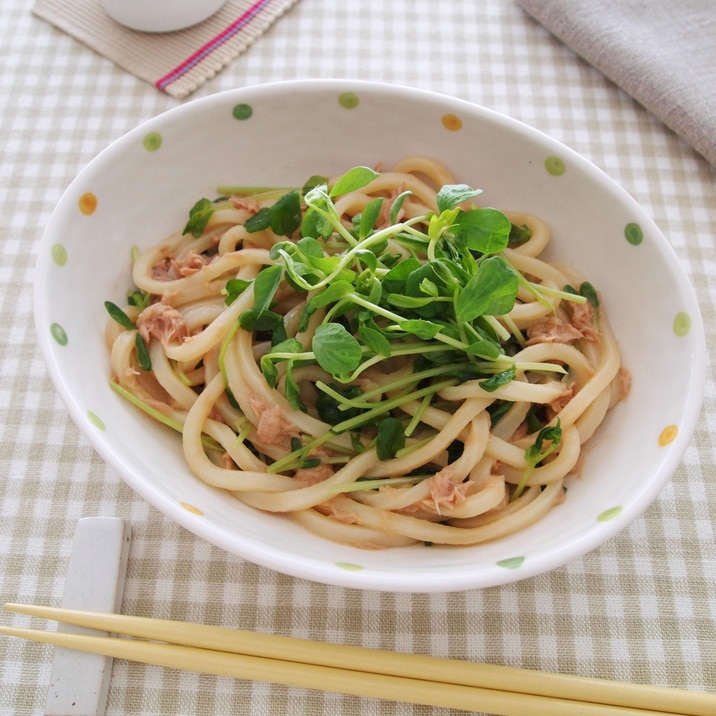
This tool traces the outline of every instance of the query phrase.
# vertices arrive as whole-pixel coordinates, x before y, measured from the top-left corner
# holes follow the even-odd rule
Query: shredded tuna
[[[182,314],[174,308],[159,301],[149,306],[139,314],[136,324],[142,338],[148,343],[152,337],[158,339],[164,345],[174,342],[180,342],[189,336],[189,331]]]
[[[523,421],[520,425],[510,437],[510,440],[514,442],[524,437],[529,433],[529,429],[527,421]]]
[[[619,389],[619,400],[624,400],[629,395],[631,388],[631,373],[623,367],[619,369],[617,377]]]
[[[526,345],[532,345],[540,343],[570,343],[583,337],[583,334],[571,324],[554,315],[543,319],[527,329],[528,339]]]
[[[597,325],[595,307],[588,301],[582,304],[571,301],[567,302],[572,324],[575,328],[581,332],[586,340],[596,343],[601,342],[601,335]]]
[[[450,466],[446,466],[431,478],[431,489],[430,498],[437,513],[441,515],[441,508],[446,507],[451,508],[461,504],[465,501],[469,483],[454,481],[454,471]]]
[[[571,381],[562,395],[549,403],[549,408],[553,411],[555,415],[559,413],[572,399],[575,393],[575,383]]]
[[[268,405],[259,398],[253,395],[249,402],[257,416],[256,435],[258,442],[266,446],[273,446],[286,447],[290,446],[290,439],[299,435],[297,427],[285,417],[280,407],[276,405]]]
[[[261,209],[261,205],[258,201],[251,199],[246,199],[242,197],[235,196],[230,199],[232,206],[238,209],[244,209],[252,214],[256,214]]]
[[[314,467],[304,468],[299,468],[294,474],[294,480],[298,482],[303,486],[308,486],[322,482],[331,477],[335,473],[332,465],[323,462]],[[315,454],[311,452],[308,456],[309,459],[318,457],[320,460],[319,450]]]
[[[167,257],[154,265],[151,270],[151,275],[153,279],[161,281],[169,281],[175,278],[171,273],[172,268],[171,259]]]
[[[196,273],[209,263],[210,259],[203,255],[194,251],[189,251],[184,258],[180,259],[169,256],[162,259],[155,264],[152,268],[152,279],[163,281],[169,281],[189,276]]]
[[[187,277],[199,271],[209,263],[208,259],[202,254],[193,251],[189,251],[183,259],[172,259],[172,267],[175,274],[179,277]]]

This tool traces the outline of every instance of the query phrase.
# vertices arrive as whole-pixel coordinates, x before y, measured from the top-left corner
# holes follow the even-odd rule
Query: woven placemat
[[[178,99],[184,98],[221,70],[242,53],[298,0],[229,0],[211,17],[199,24],[181,31],[162,33],[144,33],[128,29],[111,19],[95,0],[36,0],[32,10],[35,15],[47,21],[131,73],[155,86],[160,90]]]

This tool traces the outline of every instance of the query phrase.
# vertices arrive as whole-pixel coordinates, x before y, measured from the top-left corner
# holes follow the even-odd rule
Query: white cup
[[[227,0],[99,0],[100,4],[108,15],[117,22],[131,29],[151,33],[169,32],[187,28],[206,19],[215,13]]]

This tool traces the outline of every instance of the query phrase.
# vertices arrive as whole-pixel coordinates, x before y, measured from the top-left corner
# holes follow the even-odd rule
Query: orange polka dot
[[[78,204],[81,212],[86,215],[91,215],[96,210],[97,206],[97,198],[93,193],[87,192],[80,197]]]
[[[462,127],[462,122],[460,118],[453,114],[445,114],[442,118],[442,123],[444,127],[450,131],[459,131]]]
[[[670,425],[665,427],[659,435],[658,444],[663,447],[668,445],[672,443],[676,438],[678,434],[678,427],[675,425]]]
[[[194,514],[201,516],[203,516],[204,513],[198,508],[190,504],[185,502],[180,502],[181,506],[188,511]]]

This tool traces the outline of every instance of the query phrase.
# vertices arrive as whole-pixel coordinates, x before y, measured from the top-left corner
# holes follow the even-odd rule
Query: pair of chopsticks
[[[197,672],[410,703],[492,713],[502,716],[665,716],[713,716],[716,712],[716,694],[630,684],[463,661],[334,644],[175,621],[40,606],[6,603],[5,610],[139,639],[6,627],[0,626],[0,634],[143,663]]]

